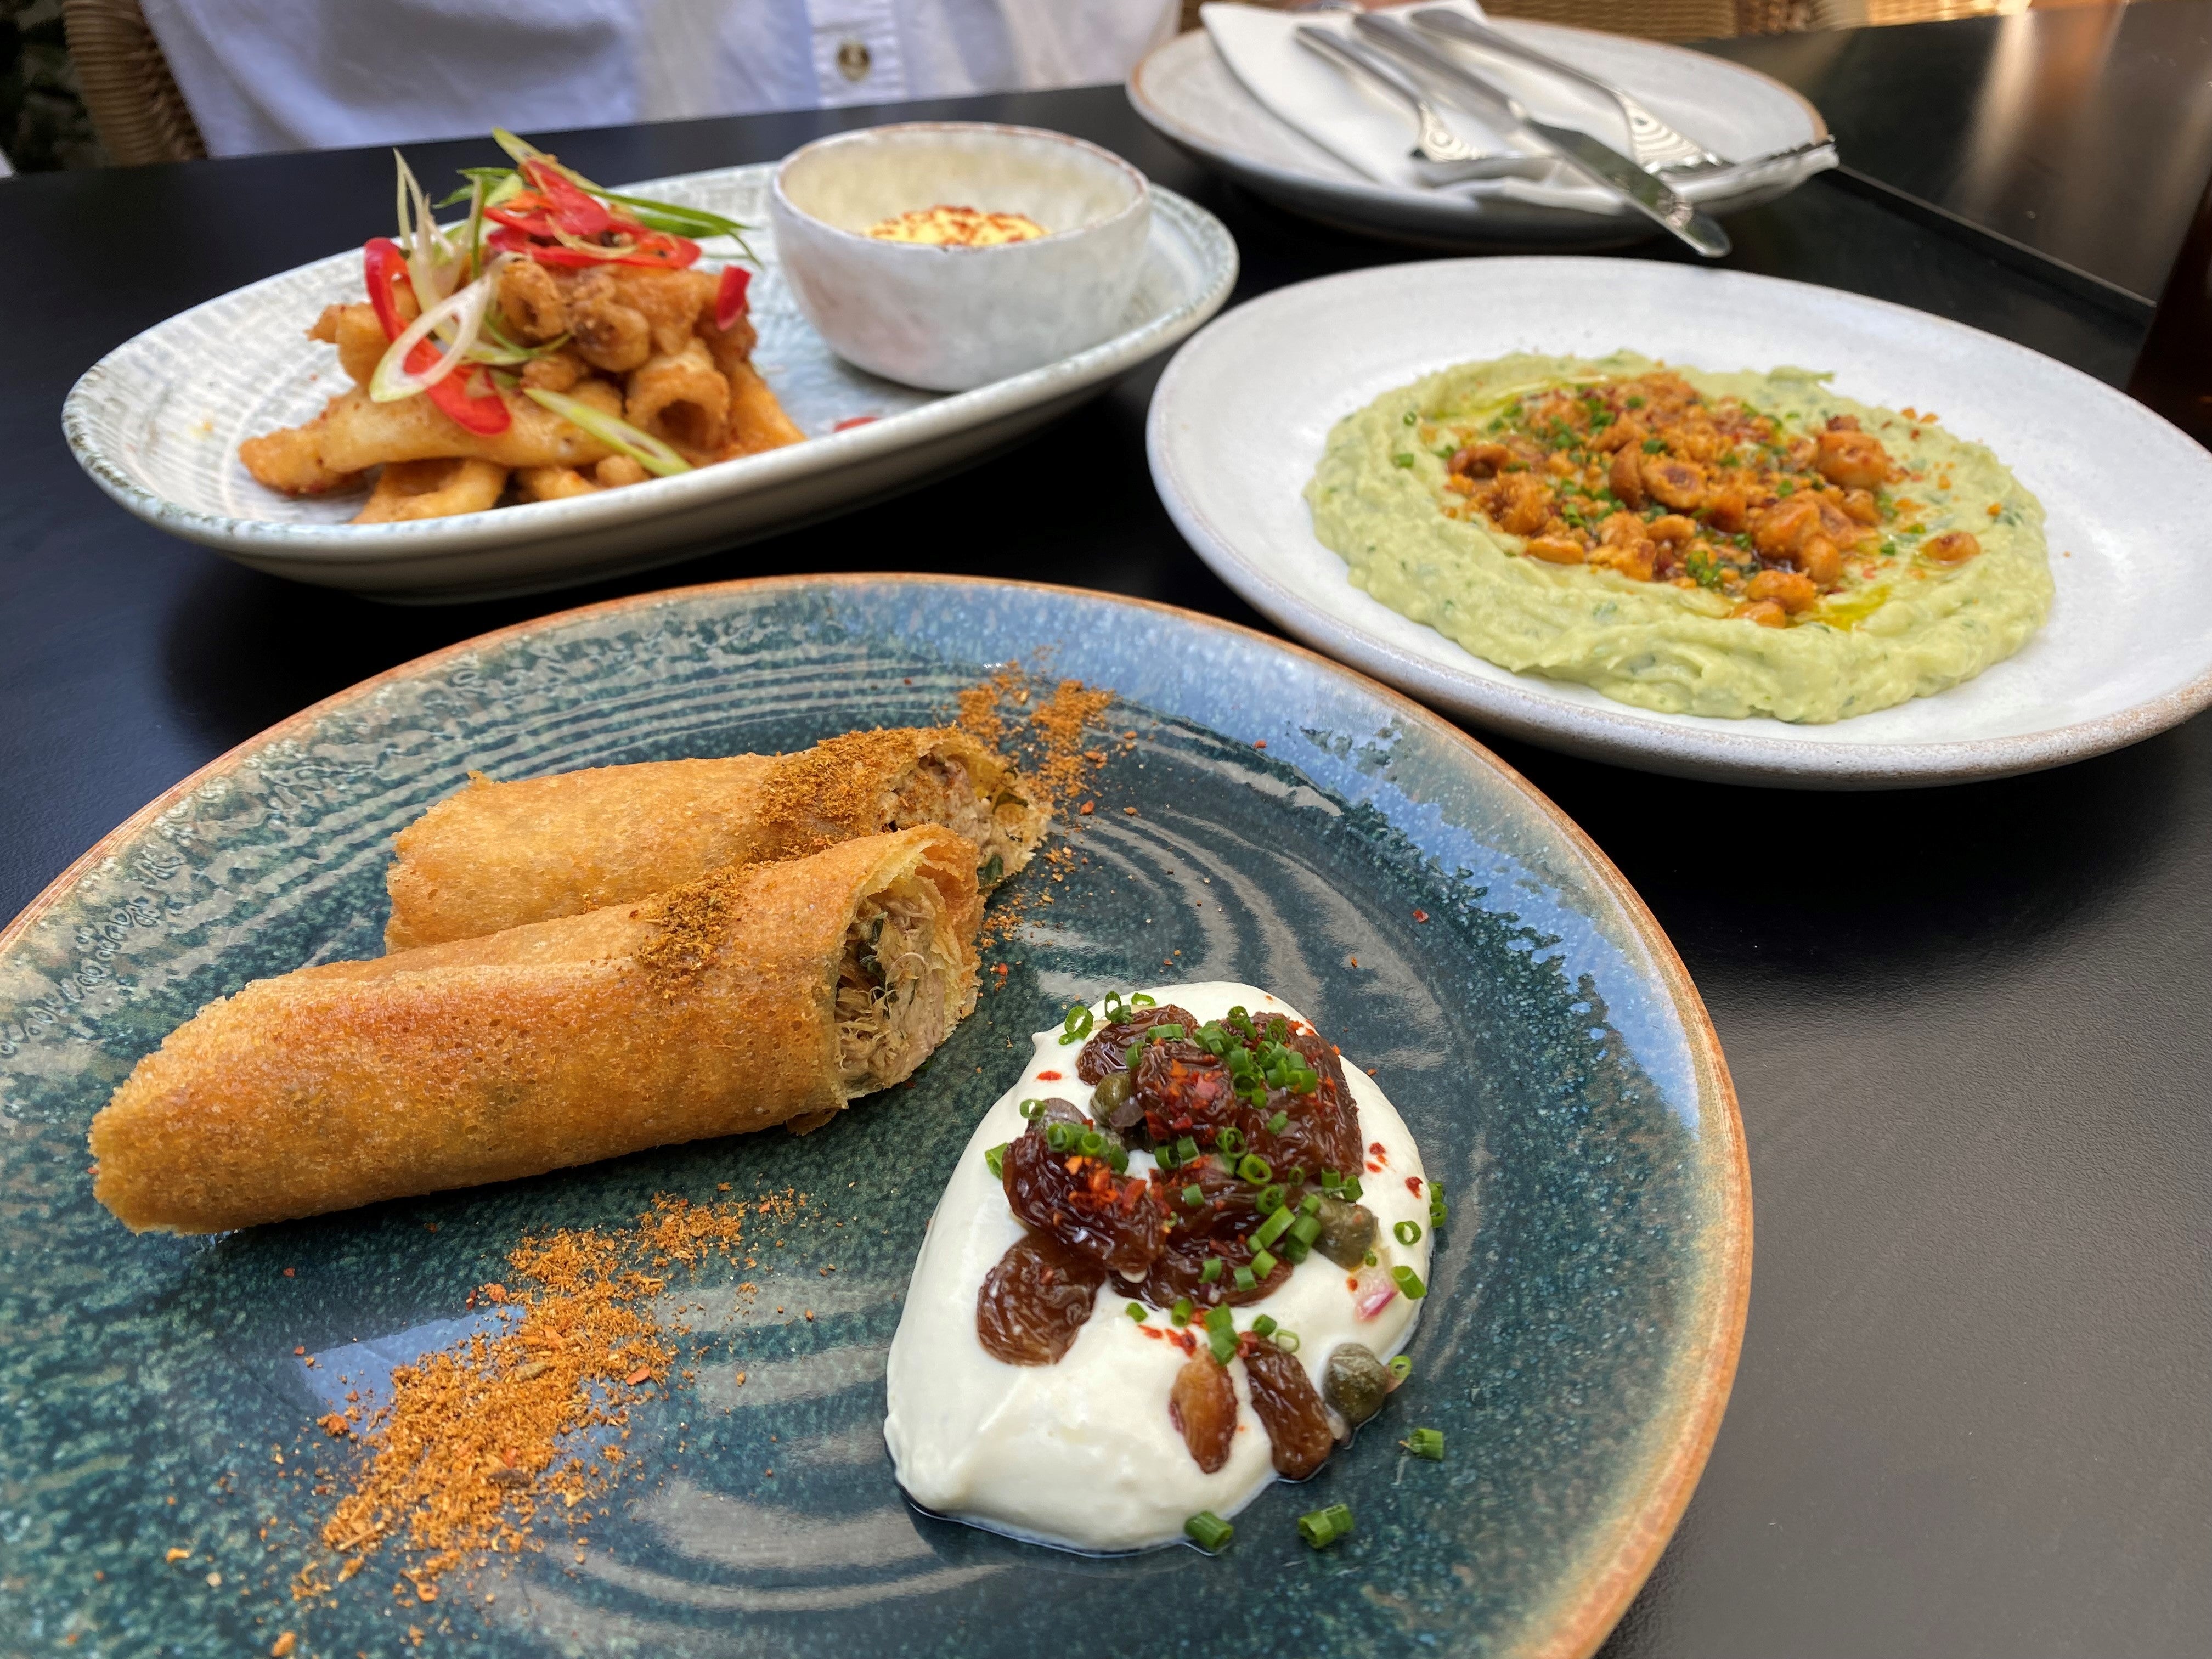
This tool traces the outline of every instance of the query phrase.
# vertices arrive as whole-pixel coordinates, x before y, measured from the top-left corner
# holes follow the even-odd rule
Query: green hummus
[[[1882,526],[1865,532],[1868,555],[1784,625],[1762,626],[1743,616],[1740,570],[1725,592],[1701,563],[1697,575],[1650,580],[1594,563],[1556,563],[1528,554],[1528,539],[1504,532],[1448,485],[1452,456],[1470,433],[1495,432],[1522,398],[1562,386],[1642,375],[1662,366],[1624,351],[1596,361],[1523,355],[1453,368],[1387,394],[1335,425],[1306,494],[1318,538],[1347,561],[1353,586],[1504,669],[1587,684],[1611,698],[1646,709],[1735,719],[1764,714],[1792,722],[1830,722],[1943,691],[2017,651],[2047,617],[2053,594],[2039,504],[1984,446],[1954,436],[1927,419],[1861,404],[1831,392],[1822,374],[1784,367],[1768,374],[1674,370],[1709,401],[1733,397],[1789,434],[1819,434],[1832,416],[1854,416],[1900,471],[1881,495]],[[1948,532],[1970,532],[1980,552],[1956,563],[1926,552]]]

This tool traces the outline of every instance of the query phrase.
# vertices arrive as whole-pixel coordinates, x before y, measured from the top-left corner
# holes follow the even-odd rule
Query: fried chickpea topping
[[[1957,566],[1982,550],[1972,534],[1957,531],[1927,538],[1918,504],[1891,493],[1909,475],[1878,436],[1847,414],[1801,428],[1732,397],[1708,398],[1670,369],[1561,386],[1519,398],[1487,418],[1459,422],[1446,416],[1422,428],[1440,456],[1450,443],[1443,508],[1449,517],[1476,514],[1522,543],[1521,554],[1553,566],[1586,565],[1635,580],[1709,589],[1735,602],[1731,617],[1778,629],[1822,619],[1822,604],[1842,590],[1883,580],[1916,552],[1930,565]]]

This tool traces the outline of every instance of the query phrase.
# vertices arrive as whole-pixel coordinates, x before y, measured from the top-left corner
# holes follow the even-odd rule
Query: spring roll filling
[[[907,1078],[940,1043],[957,1018],[963,988],[960,944],[945,911],[944,892],[935,883],[919,874],[898,878],[862,901],[846,932],[836,991],[840,1083],[849,1097],[885,1088]]]
[[[898,824],[937,823],[975,842],[980,854],[978,881],[987,890],[1025,864],[1041,832],[1041,813],[1028,799],[1012,787],[1002,786],[987,800],[966,764],[957,757],[935,752],[924,756],[896,794],[894,811]]]

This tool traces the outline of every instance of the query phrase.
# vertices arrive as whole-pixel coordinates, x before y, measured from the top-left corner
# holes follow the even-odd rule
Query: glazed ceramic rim
[[[1340,179],[1290,168],[1220,143],[1185,126],[1152,96],[1143,83],[1146,70],[1171,52],[1200,50],[1182,44],[1190,35],[1186,33],[1161,44],[1139,61],[1125,82],[1126,94],[1139,117],[1180,147],[1214,165],[1218,159],[1279,188],[1322,195],[1336,201],[1370,207],[1382,201],[1407,203],[1432,211],[1443,198],[1375,182]],[[1698,53],[1669,42],[1642,41],[1644,45],[1694,58],[1702,65],[1717,64],[1765,84],[1800,106],[1813,126],[1809,144],[1827,141],[1832,136],[1820,112],[1796,89],[1747,65]],[[1493,24],[1534,24],[1540,30],[1595,36],[1613,42],[1620,38],[1573,25],[1531,18],[1493,17]],[[1557,206],[1551,210],[1603,224],[1635,220],[1635,211],[1624,204],[1607,213]],[[1734,210],[1726,198],[1702,204],[1713,212]],[[1482,218],[1478,198],[1463,216],[1472,223]],[[1204,37],[1206,49],[1219,53],[1202,28],[1190,32]]]
[[[1868,789],[1918,787],[2002,778],[2083,761],[2152,738],[2212,705],[2212,655],[2195,676],[2121,710],[2031,732],[1932,742],[1822,744],[1790,736],[1746,735],[1719,718],[1692,726],[1662,723],[1626,704],[1590,707],[1552,695],[1533,675],[1493,679],[1405,651],[1273,576],[1264,554],[1199,512],[1180,484],[1165,434],[1170,401],[1217,325],[1210,325],[1185,343],[1159,376],[1147,415],[1146,453],[1155,485],[1171,520],[1203,561],[1234,592],[1286,630],[1339,660],[1423,700],[1524,741],[1613,764],[1707,781],[1793,788]],[[1699,280],[1748,286],[1797,290],[1829,295],[1971,339],[1977,349],[2031,360],[2079,388],[2085,399],[2103,399],[2158,427],[2170,423],[2090,375],[2023,345],[1912,307],[1808,283],[1741,271],[1700,269]],[[1614,276],[1633,267],[1587,255],[1526,255],[1413,262],[1364,268],[1283,286],[1236,308],[1238,327],[1292,295],[1459,264],[1493,275],[1504,265],[1601,264]]]
[[[187,318],[354,253],[337,252],[229,290],[155,324],[106,352],[73,384],[61,410],[65,441],[80,465],[110,499],[156,529],[224,551],[302,557],[332,567],[437,561],[457,552],[489,552],[551,537],[574,537],[686,512],[926,444],[999,421],[1138,366],[1180,341],[1220,309],[1233,289],[1242,264],[1233,239],[1214,215],[1172,191],[1148,185],[1146,198],[1200,256],[1218,256],[1199,270],[1199,291],[1138,326],[1052,362],[847,430],[596,495],[514,506],[445,519],[372,525],[304,523],[238,517],[187,507],[144,485],[101,437],[94,404],[103,381],[149,337]],[[763,162],[665,176],[623,186],[635,191],[748,171],[769,176],[776,164]]]
[[[1510,1659],[1588,1659],[1606,1639],[1657,1563],[1705,1467],[1729,1401],[1746,1328],[1752,1266],[1753,1218],[1747,1150],[1735,1091],[1714,1025],[1679,953],[1641,896],[1589,836],[1513,768],[1452,723],[1390,688],[1306,647],[1212,617],[1150,600],[1060,585],[918,573],[773,576],[660,590],[568,609],[470,638],[411,659],[323,698],[210,761],[125,820],[60,873],[0,933],[1,957],[96,866],[188,795],[274,744],[301,735],[331,712],[374,697],[380,689],[489,648],[584,620],[697,599],[896,585],[965,592],[1009,589],[1123,607],[1138,617],[1195,625],[1289,653],[1392,706],[1395,720],[1428,730],[1525,798],[1587,868],[1649,953],[1684,1032],[1699,1086],[1699,1119],[1720,1137],[1703,1162],[1715,1175],[1714,1213],[1700,1252],[1708,1279],[1702,1330],[1688,1333],[1662,1389],[1674,1406],[1673,1433],[1646,1455],[1639,1480],[1589,1528],[1595,1536],[1548,1612],[1528,1620]],[[1647,1444],[1659,1413],[1642,1425]]]
[[[824,137],[805,144],[777,162],[769,184],[773,200],[794,216],[852,244],[908,250],[915,253],[941,258],[949,251],[966,258],[1001,254],[1012,250],[1065,242],[1113,227],[1148,209],[1153,186],[1143,173],[1121,157],[1087,140],[1053,130],[1004,123],[946,121],[912,121],[865,128]],[[786,173],[805,157],[843,148],[866,148],[894,135],[975,133],[1045,141],[1082,153],[1122,175],[1133,189],[1130,200],[1108,216],[1025,240],[950,250],[935,245],[892,242],[836,226],[795,204],[784,188]]]

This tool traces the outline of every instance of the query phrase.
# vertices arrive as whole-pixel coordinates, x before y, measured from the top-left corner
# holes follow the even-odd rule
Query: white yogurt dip
[[[1060,1097],[1089,1113],[1092,1090],[1075,1073],[1080,1042],[1062,1043],[1057,1028],[1036,1035],[1032,1060],[977,1126],[928,1225],[888,1359],[886,1439],[901,1485],[925,1509],[1022,1539],[1095,1553],[1148,1548],[1179,1540],[1187,1519],[1202,1510],[1231,1516],[1275,1478],[1267,1433],[1252,1409],[1241,1358],[1228,1366],[1241,1411],[1230,1459],[1214,1474],[1201,1472],[1169,1413],[1170,1388],[1186,1359],[1165,1312],[1151,1309],[1142,1327],[1127,1313],[1134,1289],[1110,1277],[1072,1346],[1054,1365],[1012,1365],[987,1352],[976,1333],[976,1298],[986,1275],[1025,1231],[986,1163],[986,1151],[1024,1134],[1023,1098]],[[1386,1361],[1407,1342],[1421,1303],[1399,1294],[1369,1319],[1357,1316],[1347,1271],[1315,1250],[1271,1297],[1233,1311],[1240,1333],[1264,1314],[1298,1337],[1297,1356],[1318,1390],[1329,1354],[1342,1342],[1358,1341]],[[1367,1149],[1360,1201],[1376,1216],[1379,1266],[1408,1266],[1425,1282],[1430,1265],[1429,1199],[1419,1150],[1402,1120],[1376,1085],[1347,1055],[1342,1066]],[[1241,1005],[1254,1015],[1303,1016],[1262,989],[1230,981],[1145,988],[1160,1005],[1176,1004],[1206,1023]],[[1393,1229],[1402,1221],[1421,1229],[1413,1245],[1399,1243]],[[1148,1174],[1156,1160],[1133,1151],[1129,1174]]]

